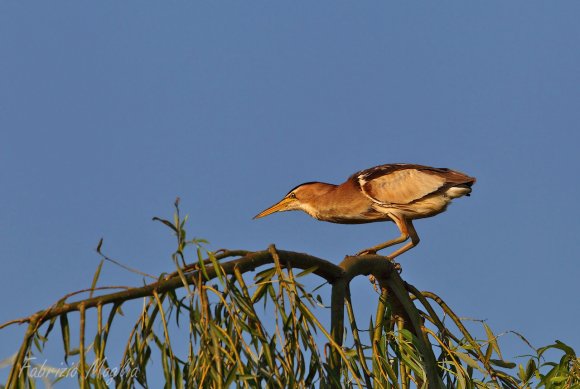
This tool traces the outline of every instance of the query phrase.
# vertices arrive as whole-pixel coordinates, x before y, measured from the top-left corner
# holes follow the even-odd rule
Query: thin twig
[[[54,308],[58,306],[71,297],[79,294],[84,293],[92,292],[98,290],[105,290],[118,289],[129,290],[133,288],[126,286],[104,286],[94,288],[84,289],[66,294],[66,295],[61,298],[49,308],[43,311],[40,311],[30,316],[22,318],[9,321],[0,325],[0,330],[10,325],[15,324],[21,324],[30,322],[36,315],[43,313],[48,313]],[[43,317],[40,322],[41,325],[47,319]],[[98,299],[98,297],[90,298],[90,300],[94,299]],[[81,300],[76,303],[80,303],[85,300]],[[78,308],[72,310],[80,310]],[[49,317],[51,318],[55,316]]]

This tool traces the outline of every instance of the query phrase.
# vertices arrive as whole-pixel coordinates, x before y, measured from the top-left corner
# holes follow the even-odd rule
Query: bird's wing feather
[[[376,202],[387,204],[408,204],[438,190],[445,185],[447,180],[442,174],[438,174],[434,171],[398,166],[398,169],[390,167],[385,169],[361,172],[357,177],[362,192],[371,199]]]

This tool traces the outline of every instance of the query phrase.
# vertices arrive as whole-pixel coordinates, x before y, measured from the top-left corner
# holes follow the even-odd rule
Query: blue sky
[[[405,279],[420,289],[435,291],[463,317],[485,319],[495,331],[518,330],[538,347],[559,339],[580,350],[578,291],[580,248],[577,240],[580,212],[579,202],[580,38],[580,2],[513,1],[451,2],[306,1],[278,2],[194,1],[0,2],[0,255],[2,270],[0,322],[29,314],[54,302],[68,292],[88,287],[99,259],[94,250],[102,236],[106,253],[128,265],[153,274],[171,270],[172,238],[163,227],[151,221],[152,216],[171,217],[174,197],[181,196],[183,212],[191,215],[190,234],[210,240],[212,248],[264,249],[270,242],[282,249],[302,251],[334,261],[398,234],[393,223],[347,226],[318,222],[301,213],[277,214],[261,220],[250,219],[302,181],[341,182],[357,170],[388,162],[411,162],[461,170],[478,178],[472,197],[457,199],[445,214],[415,223],[422,244],[400,258]],[[12,353],[25,329],[15,328],[0,332],[0,360]],[[101,284],[140,284],[140,278],[109,266],[103,272]],[[357,279],[352,297],[366,302],[375,295],[367,281]],[[507,335],[504,339],[511,356],[526,351],[518,341]],[[373,312],[373,306],[356,305],[362,318]]]

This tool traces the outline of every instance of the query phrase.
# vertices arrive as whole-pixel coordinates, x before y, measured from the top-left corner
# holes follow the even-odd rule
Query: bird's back
[[[475,183],[476,179],[458,171],[445,168],[437,168],[414,164],[387,164],[364,170],[354,174],[350,179],[358,184],[362,193],[374,202],[376,206],[395,212],[412,219],[432,216],[445,210],[450,201],[455,198],[467,195],[471,192],[471,186]]]

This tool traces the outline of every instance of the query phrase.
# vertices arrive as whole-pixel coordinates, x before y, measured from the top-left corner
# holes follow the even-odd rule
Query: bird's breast
[[[318,219],[324,221],[341,224],[363,224],[384,221],[393,221],[388,215],[379,213],[367,213],[359,215],[339,216],[335,216],[327,217],[323,219]]]

